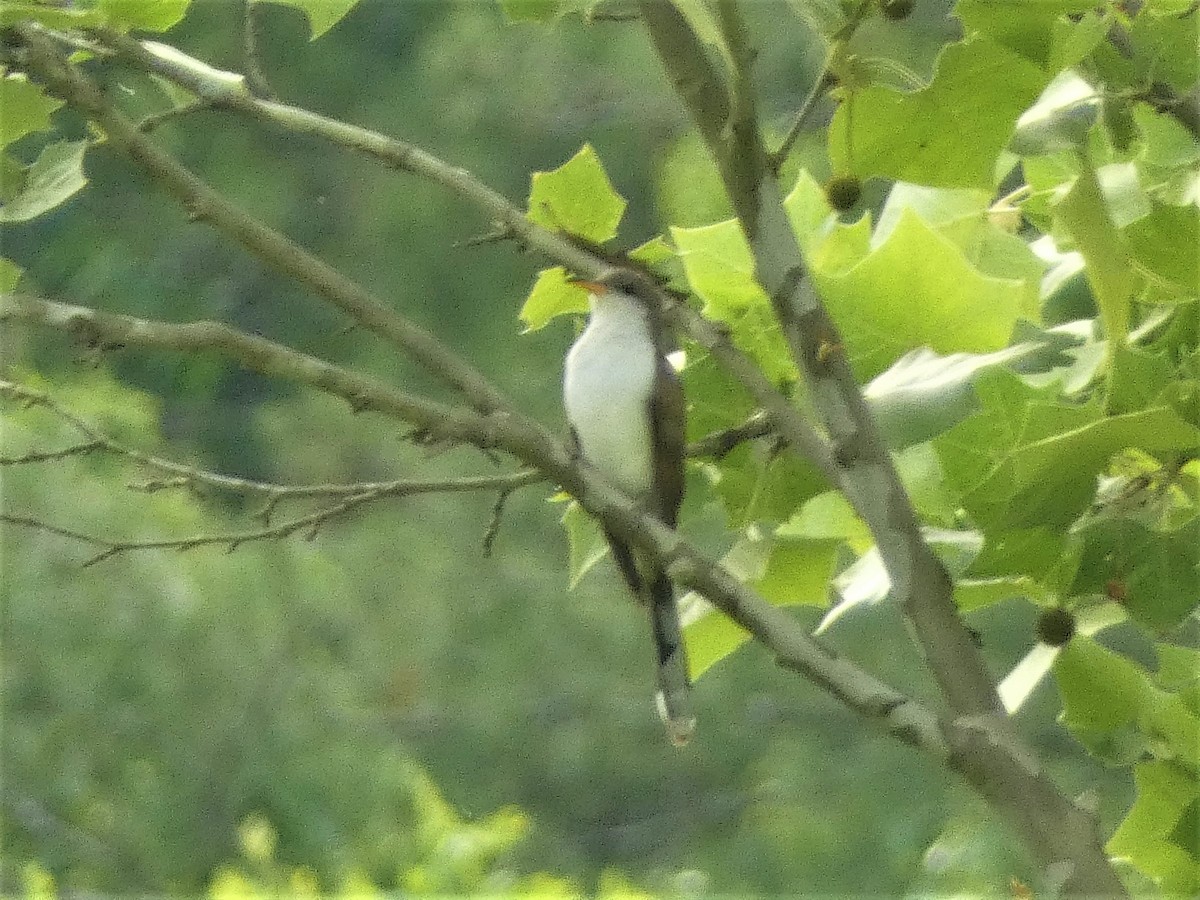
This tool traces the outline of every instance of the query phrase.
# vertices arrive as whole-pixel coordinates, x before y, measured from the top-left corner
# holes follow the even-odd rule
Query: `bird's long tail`
[[[657,660],[657,679],[658,683],[657,706],[673,744],[681,746],[687,743],[695,730],[696,722],[691,703],[691,687],[685,650],[682,639],[681,623],[672,585],[664,572],[657,572],[650,586],[649,608]]]

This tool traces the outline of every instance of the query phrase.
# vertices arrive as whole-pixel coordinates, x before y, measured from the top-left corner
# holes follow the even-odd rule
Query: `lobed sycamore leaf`
[[[1072,37],[1068,15],[1081,15],[1094,12],[1097,5],[1083,0],[958,0],[954,12],[969,32],[978,32],[1035,64],[1058,72],[1065,66],[1054,66],[1051,60],[1064,60],[1071,55],[1070,46],[1087,42],[1096,25],[1073,26],[1085,32],[1086,37]]]
[[[976,37],[948,46],[940,56],[933,81],[922,90],[907,94],[876,84],[851,94],[838,110],[829,128],[831,160],[835,171],[853,173],[860,177],[879,176],[931,186],[992,189],[996,161],[1009,139],[1018,116],[1030,105],[1049,79],[1042,70],[1013,51],[983,38]]]
[[[856,375],[864,381],[878,374],[907,351],[923,346],[944,354],[961,351],[983,353],[1004,347],[1022,310],[1024,289],[1020,281],[987,277],[971,266],[959,248],[929,227],[913,211],[905,209],[886,240],[859,263],[843,273],[817,276],[818,287],[842,333]]]
[[[760,595],[776,605],[824,606],[828,602],[830,580],[837,560],[838,541],[766,537],[758,528],[749,528],[722,560],[722,566],[739,580],[751,584]],[[692,592],[682,599],[682,616],[692,677],[696,678],[749,640],[749,634]]]
[[[0,109],[4,110],[0,118],[0,147],[4,147],[31,133],[50,130],[50,115],[63,105],[63,101],[47,95],[39,85],[29,81],[24,74],[6,73],[0,81]]]
[[[568,281],[568,274],[562,266],[541,270],[518,315],[526,333],[539,330],[555,317],[566,314],[586,314],[588,310],[587,291]]]
[[[528,219],[548,229],[573,235],[596,243],[602,243],[614,237],[626,206],[626,201],[615,190],[595,152],[589,144],[585,144],[575,156],[554,171],[534,173],[531,180],[531,189],[528,204]]]
[[[1128,859],[1134,867],[1150,878],[1166,896],[1195,896],[1200,894],[1200,856],[1197,852],[1195,836],[1200,813],[1200,782],[1194,768],[1163,760],[1139,762],[1133,769],[1137,797],[1128,814],[1106,845],[1106,852],[1115,857]]]

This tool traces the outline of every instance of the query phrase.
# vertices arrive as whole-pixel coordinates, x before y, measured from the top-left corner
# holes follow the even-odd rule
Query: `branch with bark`
[[[785,666],[806,675],[852,708],[908,744],[919,747],[944,762],[956,741],[942,732],[943,725],[930,711],[817,644],[788,613],[770,604],[697,551],[686,540],[611,487],[557,441],[541,442],[508,417],[484,416],[475,411],[416,399],[394,388],[283,345],[214,322],[170,323],[109,313],[27,296],[0,295],[0,322],[19,322],[59,330],[95,346],[172,350],[190,354],[216,354],[251,371],[303,385],[345,400],[355,411],[379,413],[407,423],[440,439],[499,449],[517,457],[562,486],[599,520],[664,563],[674,581],[699,593],[758,639]],[[110,549],[115,543],[54,526],[44,529]],[[24,521],[11,523],[40,528],[43,523]]]
[[[717,0],[718,20],[733,68],[728,84],[718,73],[704,47],[679,9],[668,0],[639,0],[650,38],[668,75],[713,156],[752,252],[756,278],[769,297],[794,359],[808,384],[813,401],[833,444],[839,472],[839,486],[870,529],[891,580],[892,589],[951,710],[963,721],[977,722],[995,740],[1012,740],[992,678],[954,603],[952,581],[922,536],[917,516],[844,354],[823,352],[825,348],[842,346],[839,333],[813,286],[782,202],[783,196],[756,117],[752,79],[753,51],[737,0]],[[1096,822],[1047,782],[1009,783],[1001,792],[989,779],[972,783],[1015,828],[1049,873],[1069,860],[1069,869],[1059,881],[1070,895],[1123,894],[1123,888],[1096,838]],[[1012,757],[993,759],[997,777]]]
[[[809,284],[755,116],[751,78],[752,53],[735,3],[722,2],[719,18],[736,64],[731,93],[709,64],[703,48],[674,6],[661,0],[642,0],[641,12],[654,44],[714,154],[755,256],[757,278],[769,294],[796,362],[808,380],[826,434],[819,433],[721,332],[664,291],[661,300],[670,319],[721,360],[760,402],[773,430],[841,487],[872,530],[899,596],[955,717],[947,721],[820,646],[796,622],[699,553],[681,536],[651,519],[579,461],[544,427],[517,411],[485,377],[431,335],[283,236],[239,211],[150,141],[77,70],[42,29],[20,27],[28,70],[90,120],[192,213],[336,307],[456,389],[466,405],[446,404],[414,396],[294,349],[211,322],[174,324],[114,315],[37,299],[8,297],[0,308],[0,320],[18,320],[64,330],[94,349],[137,346],[219,354],[253,370],[343,397],[356,411],[375,411],[408,422],[431,438],[500,449],[564,488],[590,513],[663,564],[676,582],[703,595],[775,654],[781,664],[801,673],[905,743],[918,747],[972,783],[1030,843],[1050,879],[1072,893],[1123,893],[1099,844],[1093,817],[1062,796],[996,715],[1000,708],[989,674],[953,604],[945,571],[921,538],[917,520],[847,363],[827,348],[841,346],[835,327]],[[490,215],[503,231],[583,276],[597,279],[612,269],[611,261],[528,221],[520,210],[468,174],[414,147],[310,112],[250,96],[242,85],[162,45],[145,45],[114,34],[98,33],[96,38],[128,59],[192,89],[205,103],[245,113],[298,133],[317,134],[443,185]]]

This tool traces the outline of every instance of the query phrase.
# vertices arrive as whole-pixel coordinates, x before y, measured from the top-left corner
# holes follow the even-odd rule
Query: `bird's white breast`
[[[614,291],[593,300],[592,317],[567,356],[564,384],[564,405],[584,457],[620,489],[635,495],[649,493],[653,484],[653,461],[649,403],[654,387],[657,363],[655,346],[642,307],[632,298]]]

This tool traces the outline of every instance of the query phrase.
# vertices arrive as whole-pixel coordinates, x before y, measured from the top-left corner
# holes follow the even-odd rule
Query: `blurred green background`
[[[559,507],[539,485],[511,496],[491,558],[481,548],[495,497],[457,495],[387,501],[305,540],[118,557],[81,570],[91,550],[48,535],[3,531],[3,891],[19,890],[24,864],[35,859],[65,892],[201,892],[222,864],[304,866],[323,887],[355,877],[415,891],[469,892],[541,871],[567,877],[587,892],[601,889],[615,870],[656,893],[896,895],[993,886],[1029,876],[1025,856],[968,792],[916,754],[880,736],[751,646],[709,672],[697,687],[701,731],[684,751],[668,746],[652,708],[650,654],[643,620],[606,563],[569,593]],[[674,224],[697,224],[726,215],[708,169],[638,27],[615,24],[506,25],[492,2],[373,2],[312,44],[296,11],[267,6],[262,33],[264,68],[284,99],[418,143],[520,201],[532,170],[555,168],[590,141],[630,204],[621,239],[629,247]],[[522,337],[515,316],[539,263],[510,245],[460,246],[490,224],[441,189],[321,144],[206,111],[163,126],[154,135],[214,185],[438,333],[548,423],[561,425],[557,382],[570,324]],[[121,352],[92,365],[55,335],[8,332],[1,349],[25,381],[42,372],[58,400],[128,443],[232,474],[290,483],[498,471],[485,456],[462,449],[434,456],[406,445],[401,428],[207,359]],[[171,320],[218,318],[418,389],[439,390],[370,336],[346,332],[331,310],[186,216],[111,148],[98,146],[87,155],[88,190],[45,219],[3,230],[4,254],[27,268],[27,288],[56,299]],[[128,492],[124,485],[146,476],[118,460],[94,457],[4,470],[4,508],[95,534],[148,538],[250,528],[250,506],[232,495]],[[781,132],[819,65],[819,53],[785,3],[748,3],[765,45],[759,65],[768,121]],[[899,619],[878,611],[842,622],[830,640],[883,676],[920,694],[930,691]],[[167,39],[216,65],[240,69],[237,3],[201,0]],[[873,22],[862,37],[923,72],[953,27],[936,1],[902,31]],[[1052,698],[1042,696],[1022,721],[1068,788],[1092,778],[1052,720]],[[999,671],[1029,647],[1032,611],[1009,605],[974,620]],[[74,437],[45,410],[5,407],[4,454],[62,446]],[[129,110],[147,114],[166,105],[154,84],[136,72],[95,68]],[[816,138],[797,152],[819,179],[829,174]],[[1106,791],[1109,820],[1127,797]]]

